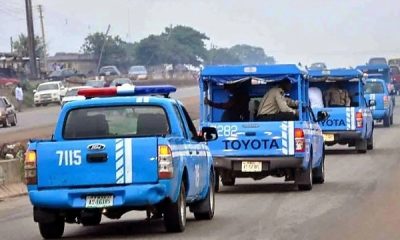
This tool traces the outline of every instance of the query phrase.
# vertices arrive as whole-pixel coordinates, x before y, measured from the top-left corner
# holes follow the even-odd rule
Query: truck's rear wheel
[[[215,209],[215,194],[214,189],[215,189],[214,185],[215,179],[214,174],[210,173],[210,180],[209,189],[206,198],[199,202],[197,206],[196,205],[196,210],[193,211],[196,220],[210,220],[213,218]]]
[[[182,181],[178,198],[176,202],[172,202],[167,204],[165,208],[164,217],[164,224],[168,232],[182,232],[185,230],[186,222],[186,203],[185,186],[183,181]]]
[[[317,184],[321,184],[324,183],[325,179],[325,165],[324,167],[325,159],[325,151],[323,151],[323,153],[321,161],[320,166],[313,170],[313,183]]]
[[[390,125],[393,125],[393,113],[390,117]]]
[[[367,150],[372,150],[374,145],[373,144],[373,133],[372,133],[370,138],[368,139],[367,144]]]
[[[41,235],[44,239],[52,239],[61,238],[64,232],[65,223],[63,219],[59,218],[61,219],[58,219],[54,222],[45,223],[39,222],[39,228]]]
[[[312,163],[312,156],[310,156],[310,159],[308,167],[306,170],[301,170],[296,173],[295,183],[298,185],[298,189],[301,191],[307,191],[311,190],[313,186],[312,183],[313,178]]]
[[[362,139],[357,141],[356,142],[356,149],[358,153],[366,153],[367,151],[368,146],[366,145],[368,145],[367,140]]]
[[[384,127],[390,127],[390,118],[391,117],[387,116],[383,119],[383,123]]]

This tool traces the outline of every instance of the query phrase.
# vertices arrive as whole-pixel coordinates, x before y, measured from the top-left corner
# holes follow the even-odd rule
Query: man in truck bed
[[[103,214],[112,219],[117,219],[130,210],[143,210],[162,214],[166,230],[172,232],[179,232],[185,230],[186,220],[186,206],[189,206],[196,219],[212,219],[214,212],[214,170],[212,157],[205,142],[217,138],[216,129],[204,128],[200,137],[185,108],[179,101],[167,98],[141,95],[167,95],[176,89],[171,86],[138,86],[134,87],[96,88],[79,90],[79,94],[91,99],[77,101],[66,104],[61,110],[52,140],[35,140],[30,142],[25,161],[25,173],[30,199],[34,207],[34,221],[38,222],[40,232],[44,238],[57,238],[62,237],[65,223],[81,223],[85,226],[99,224]]]

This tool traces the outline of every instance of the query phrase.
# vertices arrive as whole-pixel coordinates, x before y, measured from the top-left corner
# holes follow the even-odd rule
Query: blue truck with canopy
[[[324,119],[322,112],[318,114],[318,120],[311,110],[308,99],[308,82],[305,71],[293,64],[284,64],[280,65],[249,65],[227,66],[207,66],[201,71],[199,83],[200,91],[200,127],[215,127],[218,132],[218,140],[207,143],[213,155],[215,168],[223,184],[228,186],[235,185],[235,178],[252,178],[256,180],[262,179],[268,176],[283,177],[288,181],[294,181],[300,190],[310,190],[313,183],[323,183],[325,175],[324,160],[325,153],[322,132],[317,122]],[[293,87],[289,97],[298,101],[298,118],[294,121],[257,121],[256,117],[258,107],[262,98],[267,91],[285,79],[290,79]],[[204,97],[220,103],[229,99],[229,92],[225,90],[224,86],[240,83],[241,89],[247,92],[250,98],[248,105],[249,118],[238,121],[230,121],[223,118],[224,111],[204,104]]]
[[[150,95],[168,95],[176,90],[173,86],[147,86],[125,87],[80,89],[79,94],[85,96],[87,100],[80,100],[66,104],[61,110],[52,139],[46,140],[31,140],[26,154],[25,165],[25,174],[29,197],[33,207],[34,222],[38,222],[40,232],[44,238],[60,238],[63,234],[65,223],[80,223],[85,226],[99,224],[103,215],[111,219],[118,219],[125,213],[132,210],[146,210],[148,214],[163,218],[166,229],[171,232],[179,232],[185,230],[186,220],[186,206],[189,206],[196,219],[211,219],[214,214],[214,174],[213,159],[206,142],[217,138],[216,129],[208,128],[201,129],[203,135],[199,135],[183,105],[177,100]]]
[[[365,65],[360,65],[356,67],[356,68],[364,73],[366,73],[368,78],[376,79],[383,79],[387,85],[387,87],[391,96],[391,99],[393,103],[394,106],[395,104],[395,98],[396,92],[393,81],[391,77],[390,68],[390,66],[386,64],[367,64]]]
[[[362,72],[356,69],[341,69],[336,69],[320,71],[309,71],[310,85],[310,89],[315,89],[319,91],[322,98],[322,105],[313,107],[314,112],[323,111],[327,111],[329,115],[327,120],[319,122],[324,135],[325,144],[329,146],[336,144],[347,145],[350,147],[355,146],[358,153],[364,153],[369,149],[373,149],[373,130],[374,126],[370,106],[374,105],[373,101],[367,102],[364,93],[365,80]],[[347,103],[342,105],[332,105],[330,89],[337,89],[338,92],[345,93]]]
[[[366,80],[366,84],[364,88],[364,94],[367,101],[373,100],[375,103],[375,105],[371,107],[373,119],[379,122],[383,122],[384,127],[390,127],[393,123],[393,116],[394,108],[393,103],[390,99],[390,94],[386,84],[384,80],[380,79],[374,79],[370,78]]]

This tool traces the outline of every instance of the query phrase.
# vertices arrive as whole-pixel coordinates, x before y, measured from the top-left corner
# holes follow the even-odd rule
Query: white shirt
[[[321,91],[318,87],[310,87],[308,93],[309,93],[309,97],[311,104],[311,108],[324,108],[322,92]]]
[[[15,96],[18,101],[23,101],[23,92],[21,87],[16,87],[15,92]]]

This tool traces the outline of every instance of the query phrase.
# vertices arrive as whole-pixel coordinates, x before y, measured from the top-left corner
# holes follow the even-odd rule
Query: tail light
[[[294,133],[295,139],[295,151],[298,152],[304,152],[305,150],[305,144],[304,131],[302,129],[296,128]]]
[[[383,98],[384,102],[384,107],[387,108],[389,107],[389,97],[388,96],[384,96],[384,100]]]
[[[356,127],[358,128],[362,128],[363,126],[363,113],[361,112],[357,112],[356,115]]]
[[[158,148],[158,164],[159,178],[164,179],[172,178],[173,176],[173,163],[172,152],[168,145],[159,145]]]
[[[25,154],[24,170],[25,172],[25,180],[27,185],[32,184],[37,184],[37,159],[36,152],[34,151],[27,151]]]

